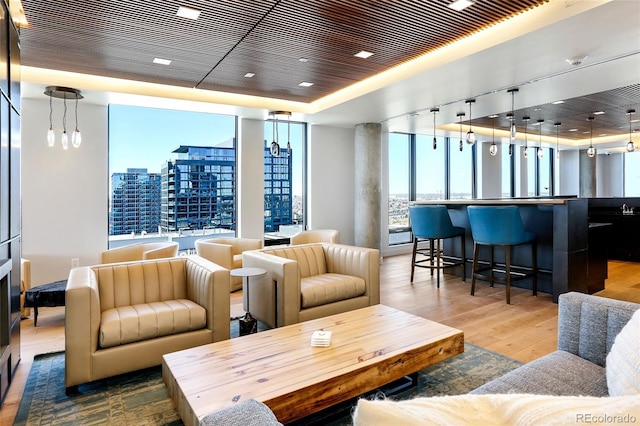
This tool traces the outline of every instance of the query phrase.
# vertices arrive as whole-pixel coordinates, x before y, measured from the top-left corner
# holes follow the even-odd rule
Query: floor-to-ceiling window
[[[109,105],[109,247],[133,243],[135,239],[165,239],[170,236],[181,244],[180,250],[193,249],[193,241],[187,238],[192,233],[236,233],[236,155],[235,151],[236,131],[236,116],[120,105]]]
[[[538,196],[548,196],[552,195],[552,170],[553,150],[549,148],[540,148],[543,153],[543,157],[538,159]]]
[[[471,199],[474,193],[473,186],[473,174],[474,170],[473,163],[473,147],[468,145],[463,140],[462,145],[459,140],[451,139],[449,146],[449,199]]]
[[[500,144],[497,145],[501,158],[501,196],[504,198],[512,197],[514,189],[513,187],[514,183],[513,178],[513,146],[508,144]]]
[[[627,197],[636,197],[640,196],[640,151],[636,151],[634,152],[624,154],[624,195]]]
[[[389,163],[389,198],[388,202],[389,216],[389,245],[405,243],[411,241],[411,234],[407,229],[409,225],[408,212],[409,201],[413,198],[411,193],[413,192],[411,175],[412,163],[415,160],[411,154],[415,146],[411,141],[414,136],[402,133],[389,133],[388,159]]]
[[[433,136],[416,135],[416,200],[425,200],[444,199],[445,189],[445,145],[444,138],[436,138],[435,148],[434,150]]]
[[[277,120],[277,126],[274,126],[275,120],[266,120],[264,128],[265,139],[264,154],[265,161],[264,170],[265,199],[264,214],[264,232],[278,232],[280,226],[297,225],[304,227],[305,222],[306,138],[306,123]],[[278,143],[279,149],[273,144],[274,140]]]

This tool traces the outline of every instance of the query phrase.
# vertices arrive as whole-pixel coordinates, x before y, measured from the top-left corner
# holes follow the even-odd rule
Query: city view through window
[[[235,234],[236,222],[236,116],[115,105],[109,107],[109,246],[113,247],[133,243],[136,238],[148,240],[179,240],[181,250],[192,249],[194,240],[208,234]],[[283,128],[284,123],[280,123],[277,129],[281,132],[282,154],[274,157],[269,148],[272,141],[265,139],[264,157],[265,161],[265,232],[278,231],[278,226],[296,223],[303,224],[302,180],[303,170],[302,158],[305,135],[304,123],[292,123]],[[272,128],[271,122],[265,122],[265,136]]]

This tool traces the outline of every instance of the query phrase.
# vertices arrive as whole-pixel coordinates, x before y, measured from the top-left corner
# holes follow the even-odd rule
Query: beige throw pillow
[[[609,396],[640,395],[640,310],[638,310],[615,338],[614,343],[606,359],[606,373]]]

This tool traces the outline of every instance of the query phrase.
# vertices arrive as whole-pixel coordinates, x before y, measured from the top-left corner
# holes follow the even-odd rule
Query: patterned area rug
[[[16,419],[15,425],[98,425],[102,424],[125,425],[183,425],[162,380],[161,367],[155,367],[79,386],[79,394],[66,396],[64,384],[65,361],[63,352],[35,356]],[[466,342],[464,353],[439,364],[419,371],[418,385],[394,396],[393,399],[406,399],[418,396],[429,396],[463,394],[521,365],[520,362]],[[345,411],[328,416],[325,412],[322,418],[303,420],[300,424],[350,425],[349,407]],[[232,330],[232,336],[237,336],[237,324]]]

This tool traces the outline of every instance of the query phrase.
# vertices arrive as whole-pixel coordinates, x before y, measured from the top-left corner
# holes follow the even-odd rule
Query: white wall
[[[610,154],[599,154],[596,156],[597,164],[596,169],[597,173],[596,184],[597,186],[596,191],[597,197],[624,197],[624,191],[623,185],[624,179],[624,154],[620,153],[614,153]]]
[[[32,286],[67,278],[71,265],[71,258],[79,258],[80,264],[85,265],[97,263],[99,252],[107,248],[108,216],[108,188],[107,107],[80,103],[78,111],[79,126],[83,137],[82,145],[76,149],[71,146],[66,152],[59,145],[62,103],[54,99],[54,128],[57,132],[58,142],[54,148],[49,148],[45,139],[48,128],[49,105],[48,100],[22,99],[22,138],[22,256],[32,261]],[[73,130],[74,121],[72,113],[67,116],[68,133]]]
[[[558,195],[578,195],[580,191],[579,180],[579,150],[564,150],[560,152],[559,167],[560,172],[559,173],[559,188]]]
[[[491,198],[500,198],[502,195],[502,160],[503,150],[500,148],[495,156],[490,156],[489,150],[492,142],[486,142],[482,143],[478,143],[477,150],[478,174],[478,198],[484,199]]]
[[[237,233],[239,237],[262,239],[264,232],[264,121],[251,119],[239,118],[238,129],[238,189],[237,193],[238,199],[238,215]]]
[[[308,187],[307,192],[309,196],[308,204],[309,212],[307,225],[309,229],[336,229],[340,231],[339,241],[344,244],[354,244],[355,239],[354,230],[354,151],[355,129],[351,129],[311,125],[309,131],[307,163],[308,171]]]

